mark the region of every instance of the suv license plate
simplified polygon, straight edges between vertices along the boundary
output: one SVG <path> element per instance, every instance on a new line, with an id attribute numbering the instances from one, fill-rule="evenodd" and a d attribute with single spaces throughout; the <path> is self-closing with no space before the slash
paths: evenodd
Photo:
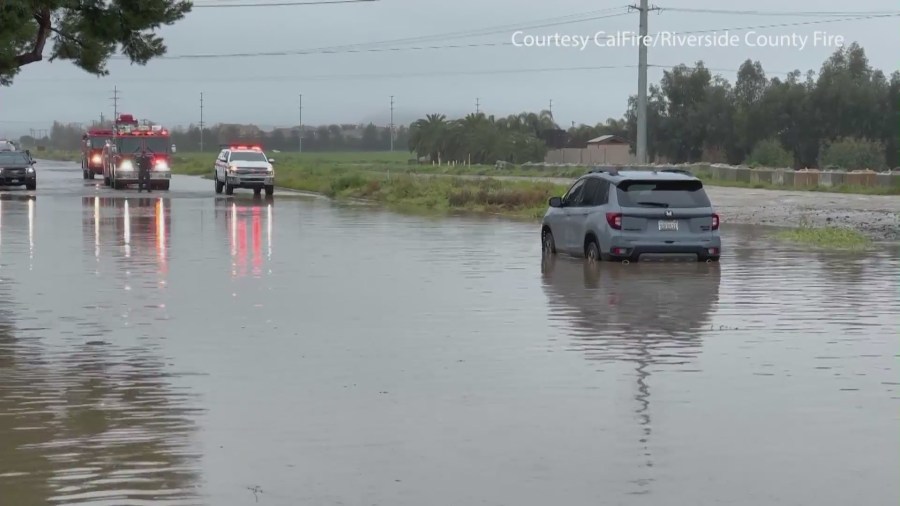
<path id="1" fill-rule="evenodd" d="M 678 231 L 678 221 L 672 220 L 668 221 L 660 220 L 658 225 L 660 231 Z"/>

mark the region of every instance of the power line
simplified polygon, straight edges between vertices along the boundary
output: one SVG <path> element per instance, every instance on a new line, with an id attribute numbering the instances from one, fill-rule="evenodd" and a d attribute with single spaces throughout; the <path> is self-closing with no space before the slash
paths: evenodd
<path id="1" fill-rule="evenodd" d="M 628 14 L 627 6 L 620 6 L 611 8 L 602 9 L 531 21 L 497 25 L 482 28 L 418 36 L 367 42 L 340 46 L 331 46 L 313 49 L 317 50 L 332 50 L 354 48 L 362 46 L 382 46 L 386 44 L 396 44 L 419 43 L 436 40 L 447 40 L 488 35 L 507 32 L 511 30 L 543 28 L 568 24 L 574 24 L 620 16 Z"/>
<path id="2" fill-rule="evenodd" d="M 825 17 L 830 16 L 855 16 L 884 15 L 897 14 L 899 11 L 778 11 L 744 10 L 712 9 L 692 8 L 664 7 L 662 11 L 689 13 L 714 14 L 744 15 L 761 16 L 793 16 L 814 17 L 821 16 Z"/>
<path id="3" fill-rule="evenodd" d="M 194 4 L 192 8 L 235 8 L 258 7 L 277 7 L 296 6 L 315 5 L 336 4 L 359 3 L 366 3 L 377 2 L 381 0 L 316 0 L 318 1 L 295 2 L 281 2 L 228 4 L 230 3 L 208 4 Z"/>
<path id="4" fill-rule="evenodd" d="M 183 59 L 235 58 L 246 57 L 301 55 L 396 51 L 424 49 L 440 49 L 458 47 L 499 46 L 511 46 L 512 42 L 502 43 L 472 44 L 414 47 L 379 47 L 388 44 L 402 44 L 427 42 L 431 40 L 447 40 L 496 34 L 518 29 L 536 29 L 624 16 L 629 14 L 626 7 L 619 7 L 614 9 L 607 9 L 585 13 L 569 15 L 542 21 L 494 26 L 476 30 L 470 30 L 396 39 L 384 40 L 338 46 L 332 46 L 295 50 L 263 52 L 190 54 L 174 55 L 162 55 L 156 58 L 168 60 Z M 117 55 L 114 59 L 126 59 L 127 57 Z M 624 12 L 610 13 L 611 10 L 621 10 Z"/>
<path id="5" fill-rule="evenodd" d="M 812 21 L 785 23 L 762 25 L 739 27 L 699 30 L 676 32 L 681 35 L 690 34 L 694 34 L 735 31 L 750 30 L 772 28 L 777 28 L 832 23 L 846 21 L 852 21 L 868 19 L 897 17 L 900 16 L 900 12 L 893 14 L 886 14 L 834 19 L 828 19 Z"/>
<path id="6" fill-rule="evenodd" d="M 483 47 L 513 47 L 513 42 L 486 42 L 481 43 L 399 47 L 347 49 L 315 48 L 302 50 L 240 53 L 223 53 L 193 54 L 161 56 L 156 58 L 163 60 L 194 59 L 209 59 L 278 56 L 295 56 L 324 54 L 415 51 L 422 50 L 453 49 Z M 749 26 L 712 29 L 683 31 L 676 32 L 683 35 L 709 33 L 727 31 L 738 31 L 822 24 L 873 19 L 881 19 L 899 17 L 900 13 L 842 18 L 833 18 L 820 20 Z M 112 59 L 126 59 L 122 55 Z M 608 17 L 614 17 L 628 14 L 624 13 Z"/>
<path id="7" fill-rule="evenodd" d="M 146 78 L 120 79 L 119 81 L 147 83 L 153 83 L 156 87 L 160 84 L 171 84 L 180 86 L 184 83 L 202 83 L 221 84 L 271 82 L 326 81 L 355 80 L 403 78 L 420 77 L 424 78 L 466 75 L 498 75 L 528 73 L 564 72 L 631 69 L 638 68 L 638 65 L 630 64 L 617 65 L 525 68 L 509 69 L 436 71 L 412 73 L 348 74 L 296 75 L 256 75 L 251 77 L 233 78 L 224 81 L 214 76 L 180 79 L 175 78 L 167 79 L 163 78 L 157 79 Z M 679 65 L 670 65 L 648 64 L 649 68 L 672 68 Z M 736 72 L 740 69 L 716 69 L 709 67 L 703 67 L 709 70 Z M 772 74 L 788 74 L 791 72 L 773 71 L 767 71 Z M 54 79 L 42 79 L 41 81 L 58 81 Z M 28 120 L 21 123 L 33 123 Z M 7 122 L 0 119 L 0 124 Z"/>

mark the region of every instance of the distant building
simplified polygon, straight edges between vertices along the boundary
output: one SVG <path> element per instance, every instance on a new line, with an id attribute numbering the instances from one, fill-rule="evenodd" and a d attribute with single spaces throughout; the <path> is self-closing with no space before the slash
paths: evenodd
<path id="1" fill-rule="evenodd" d="M 628 140 L 614 135 L 604 135 L 587 141 L 587 148 L 568 148 L 552 150 L 548 152 L 545 158 L 545 163 L 569 163 L 590 165 L 597 164 L 626 165 L 634 164 L 636 160 L 635 156 L 630 152 L 631 147 Z"/>
<path id="2" fill-rule="evenodd" d="M 628 164 L 632 162 L 632 156 L 630 153 L 630 143 L 626 139 L 613 135 L 604 135 L 590 140 L 586 143 L 591 163 Z"/>

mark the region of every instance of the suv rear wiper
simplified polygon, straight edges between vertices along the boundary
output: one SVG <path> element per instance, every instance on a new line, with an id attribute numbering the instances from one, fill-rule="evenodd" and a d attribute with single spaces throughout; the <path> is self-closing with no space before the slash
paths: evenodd
<path id="1" fill-rule="evenodd" d="M 641 201 L 643 202 L 637 202 L 638 205 L 650 206 L 657 207 L 661 207 L 665 208 L 669 207 L 669 205 L 665 203 L 659 202 L 645 202 Z"/>

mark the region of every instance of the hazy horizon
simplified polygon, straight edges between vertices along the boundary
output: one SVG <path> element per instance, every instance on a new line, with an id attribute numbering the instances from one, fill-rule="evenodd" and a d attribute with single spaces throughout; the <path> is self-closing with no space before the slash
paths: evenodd
<path id="1" fill-rule="evenodd" d="M 621 3 L 572 0 L 525 6 L 510 0 L 423 5 L 409 0 L 381 0 L 377 2 L 338 5 L 226 8 L 230 0 L 198 0 L 186 19 L 162 30 L 169 54 L 144 66 L 132 65 L 120 58 L 109 62 L 110 77 L 96 78 L 63 61 L 37 63 L 24 67 L 12 86 L 0 90 L 0 135 L 12 137 L 51 127 L 52 122 L 88 123 L 103 114 L 111 117 L 113 88 L 119 88 L 119 110 L 154 119 L 171 127 L 200 122 L 200 92 L 204 96 L 204 123 L 253 123 L 263 128 L 296 126 L 301 92 L 303 124 L 362 123 L 389 124 L 391 94 L 394 98 L 394 124 L 407 124 L 428 113 L 440 113 L 452 118 L 475 112 L 477 99 L 482 112 L 499 116 L 550 108 L 560 125 L 593 124 L 624 115 L 628 96 L 637 92 L 637 47 L 511 47 L 511 35 L 522 25 L 527 35 L 569 34 L 589 37 L 598 32 L 637 32 L 639 15 Z M 715 31 L 722 36 L 728 28 L 753 27 L 761 35 L 810 37 L 806 47 L 747 47 L 743 38 L 748 30 L 730 30 L 742 42 L 730 47 L 649 47 L 649 83 L 657 83 L 666 67 L 703 60 L 706 66 L 733 83 L 738 66 L 747 59 L 759 60 L 770 78 L 796 69 L 817 71 L 837 46 L 812 44 L 813 33 L 820 30 L 863 46 L 872 66 L 889 74 L 898 68 L 893 49 L 900 44 L 896 17 L 822 23 L 855 15 L 835 15 L 824 11 L 848 11 L 843 2 L 828 0 L 799 2 L 785 9 L 784 3 L 766 0 L 755 3 L 756 13 L 715 13 L 720 4 L 702 0 L 684 0 L 675 5 L 663 3 L 649 17 L 649 33 Z M 852 11 L 892 11 L 885 1 L 861 0 Z M 283 55 L 225 56 L 236 53 L 279 53 Z M 352 52 L 333 47 L 350 44 Z"/>

